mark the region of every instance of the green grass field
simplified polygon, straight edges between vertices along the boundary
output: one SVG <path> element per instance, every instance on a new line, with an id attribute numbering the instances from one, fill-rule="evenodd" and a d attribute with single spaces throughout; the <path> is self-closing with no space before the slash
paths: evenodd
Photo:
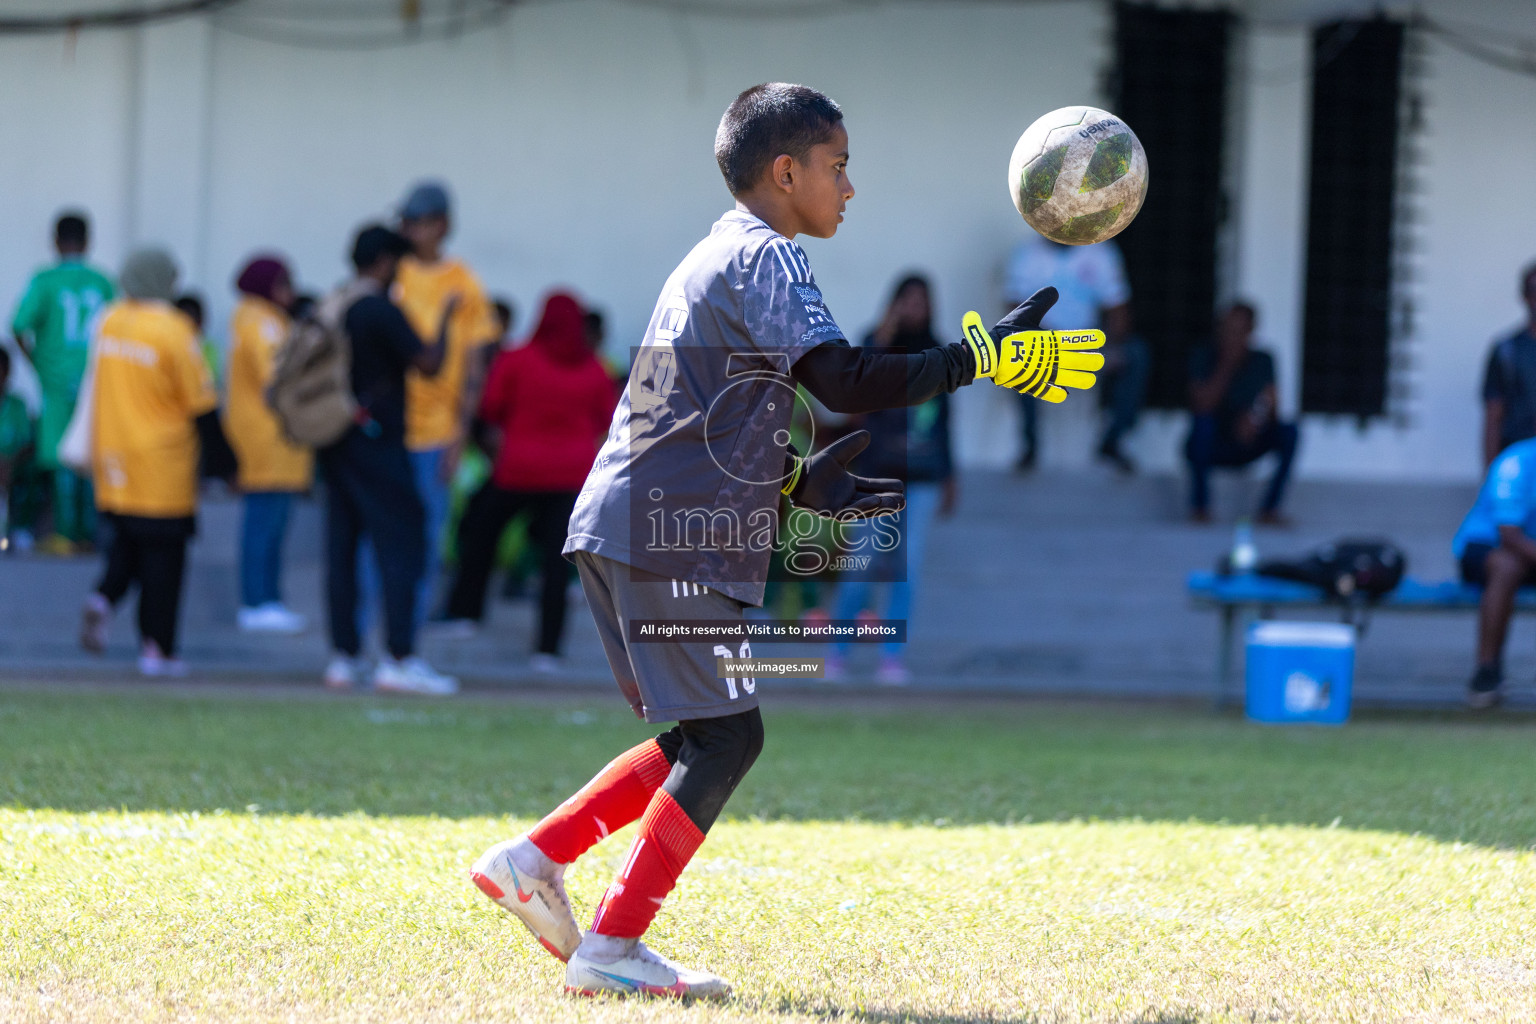
<path id="1" fill-rule="evenodd" d="M 566 999 L 560 966 L 466 881 L 465 867 L 487 844 L 518 832 L 647 730 L 614 702 L 467 699 L 447 703 L 0 691 L 0 1021 L 885 1021 L 944 1022 L 1533 1021 L 1536 1013 L 1536 725 L 1517 718 L 1380 716 L 1337 730 L 1261 728 L 1187 707 L 924 703 L 866 711 L 768 707 L 768 748 L 658 919 L 651 938 L 659 950 L 730 977 L 738 996 L 725 1007 Z M 571 895 L 587 915 L 627 846 L 627 829 L 571 871 Z"/>

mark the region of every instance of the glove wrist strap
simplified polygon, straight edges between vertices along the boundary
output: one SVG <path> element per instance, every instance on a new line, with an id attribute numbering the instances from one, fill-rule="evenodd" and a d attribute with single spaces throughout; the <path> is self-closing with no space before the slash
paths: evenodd
<path id="1" fill-rule="evenodd" d="M 799 456 L 792 456 L 794 461 L 793 468 L 785 482 L 781 487 L 781 493 L 791 497 L 802 476 L 805 459 Z"/>
<path id="2" fill-rule="evenodd" d="M 997 368 L 997 356 L 994 343 L 981 318 L 980 314 L 974 311 L 968 311 L 961 322 L 965 342 L 972 350 L 976 366 L 975 378 L 993 377 Z"/>

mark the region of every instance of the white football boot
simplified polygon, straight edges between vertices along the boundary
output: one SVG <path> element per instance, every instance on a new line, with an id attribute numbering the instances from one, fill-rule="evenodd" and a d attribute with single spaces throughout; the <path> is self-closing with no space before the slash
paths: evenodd
<path id="1" fill-rule="evenodd" d="M 566 974 L 566 993 L 591 996 L 600 993 L 670 997 L 684 999 L 728 999 L 732 988 L 726 981 L 710 973 L 686 968 L 651 950 L 637 938 L 617 938 L 588 932 L 568 963 Z"/>
<path id="2" fill-rule="evenodd" d="M 574 918 L 563 883 L 564 865 L 551 861 L 525 835 L 491 846 L 470 868 L 470 878 L 481 891 L 521 921 L 541 944 L 560 961 L 568 961 L 581 942 L 581 932 Z"/>

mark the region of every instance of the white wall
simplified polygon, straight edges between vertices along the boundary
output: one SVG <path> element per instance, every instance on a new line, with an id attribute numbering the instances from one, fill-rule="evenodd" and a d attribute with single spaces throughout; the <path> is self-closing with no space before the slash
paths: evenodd
<path id="1" fill-rule="evenodd" d="M 827 16 L 762 20 L 682 15 L 610 0 L 519 6 L 501 26 L 460 39 L 370 53 L 313 51 L 250 40 L 206 19 L 64 37 L 0 38 L 0 311 L 10 311 L 31 269 L 48 258 L 48 227 L 61 206 L 82 204 L 93 212 L 99 259 L 116 267 L 130 242 L 169 241 L 220 326 L 231 305 L 230 276 L 252 250 L 275 247 L 291 255 L 305 285 L 326 288 L 344 275 L 348 235 L 363 219 L 387 216 L 412 179 L 440 175 L 453 185 L 460 217 L 452 247 L 470 259 L 492 291 L 515 297 L 526 330 L 544 289 L 566 284 L 609 312 L 616 350 L 638 340 L 662 279 L 729 202 L 710 153 L 718 114 L 741 87 L 769 78 L 804 81 L 830 92 L 847 112 L 856 197 L 837 239 L 805 244 L 836 316 L 851 333 L 868 327 L 898 273 L 919 267 L 935 274 L 942 323 L 997 308 L 997 266 L 1025 230 L 1006 197 L 1004 168 L 1015 137 L 1039 112 L 1072 102 L 1103 102 L 1096 85 L 1109 48 L 1108 6 L 1097 2 L 894 4 Z M 1302 474 L 1461 479 L 1476 473 L 1476 383 L 1488 338 L 1517 319 L 1513 274 L 1536 253 L 1536 203 L 1530 203 L 1536 136 L 1525 123 L 1536 99 L 1536 81 L 1486 67 L 1432 42 L 1430 49 L 1419 330 L 1410 425 L 1307 422 Z M 1360 4 L 1257 0 L 1238 64 L 1255 73 L 1239 80 L 1241 178 L 1231 281 L 1262 305 L 1261 333 L 1279 354 L 1288 402 L 1295 402 L 1299 348 L 1309 20 L 1346 13 Z M 1015 407 L 1007 394 L 977 387 L 959 396 L 962 457 L 973 464 L 1005 464 L 1015 453 Z M 1046 461 L 1086 462 L 1093 430 L 1088 402 L 1045 417 Z M 1533 35 L 1529 4 L 1512 0 L 1434 0 L 1430 11 Z M 1174 416 L 1152 416 L 1133 445 L 1149 466 L 1172 468 L 1181 425 Z"/>

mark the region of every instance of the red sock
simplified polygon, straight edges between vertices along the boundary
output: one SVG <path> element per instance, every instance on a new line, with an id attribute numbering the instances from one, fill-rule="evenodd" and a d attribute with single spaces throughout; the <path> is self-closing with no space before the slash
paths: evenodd
<path id="1" fill-rule="evenodd" d="M 671 766 L 656 740 L 648 740 L 618 756 L 581 789 L 530 830 L 529 838 L 540 851 L 557 863 L 570 863 L 611 832 L 623 827 L 640 817 L 671 770 Z"/>
<path id="2" fill-rule="evenodd" d="M 637 835 L 617 879 L 606 892 L 594 918 L 592 930 L 602 935 L 624 938 L 637 938 L 647 930 L 668 893 L 674 888 L 679 876 L 703 841 L 704 835 L 666 790 L 658 789 L 647 807 Z"/>

